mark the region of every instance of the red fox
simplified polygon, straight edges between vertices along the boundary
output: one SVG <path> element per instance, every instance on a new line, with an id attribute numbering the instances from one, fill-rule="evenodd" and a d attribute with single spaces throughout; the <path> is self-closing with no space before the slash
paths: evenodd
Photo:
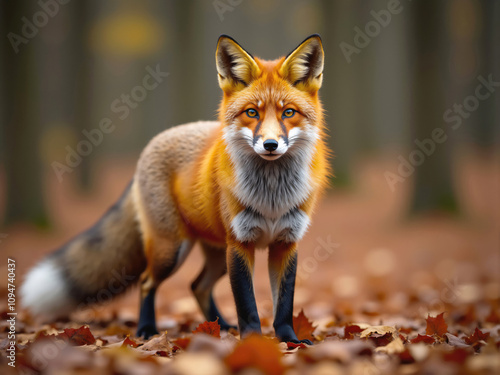
<path id="1" fill-rule="evenodd" d="M 197 241 L 201 245 L 205 260 L 204 268 L 192 284 L 192 289 L 206 320 L 217 320 L 224 330 L 231 327 L 218 311 L 211 293 L 216 281 L 228 272 L 236 306 L 239 330 L 242 337 L 261 330 L 253 288 L 254 253 L 256 249 L 269 248 L 269 269 L 274 305 L 274 327 L 276 335 L 281 341 L 298 342 L 292 323 L 294 289 L 297 264 L 297 243 L 306 233 L 314 206 L 327 184 L 329 173 L 323 111 L 318 95 L 323 76 L 324 55 L 320 35 L 311 35 L 287 56 L 273 61 L 265 61 L 254 57 L 229 36 L 222 35 L 217 42 L 216 61 L 219 84 L 223 92 L 218 122 L 199 122 L 178 126 L 165 131 L 154 138 L 141 154 L 133 180 L 119 201 L 92 227 L 64 245 L 29 272 L 20 292 L 25 306 L 35 315 L 52 318 L 67 314 L 85 301 L 105 291 L 115 294 L 119 291 L 112 279 L 119 272 L 140 283 L 141 303 L 137 335 L 147 338 L 157 333 L 154 302 L 155 292 L 161 282 L 177 270 Z"/>

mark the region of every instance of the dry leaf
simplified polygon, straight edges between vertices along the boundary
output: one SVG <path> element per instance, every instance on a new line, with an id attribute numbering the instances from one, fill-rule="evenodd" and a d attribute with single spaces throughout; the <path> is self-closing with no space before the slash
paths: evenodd
<path id="1" fill-rule="evenodd" d="M 401 339 L 398 337 L 388 344 L 384 346 L 377 347 L 375 350 L 376 352 L 380 352 L 388 354 L 391 354 L 402 353 L 405 349 L 404 345 Z"/>
<path id="2" fill-rule="evenodd" d="M 490 336 L 490 333 L 484 333 L 476 327 L 474 332 L 473 334 L 469 336 L 464 338 L 465 343 L 472 345 L 479 342 L 480 341 L 487 341 Z"/>
<path id="3" fill-rule="evenodd" d="M 231 354 L 226 357 L 225 362 L 228 367 L 235 373 L 243 369 L 252 368 L 259 370 L 263 373 L 269 375 L 280 375 L 284 373 L 285 368 L 282 362 L 282 354 L 278 345 L 274 340 L 258 335 L 251 335 L 240 342 Z"/>
<path id="4" fill-rule="evenodd" d="M 66 340 L 71 344 L 76 346 L 89 345 L 95 344 L 96 341 L 90 330 L 87 326 L 82 326 L 77 329 L 64 329 L 64 332 L 56 336 L 56 338 L 60 338 Z"/>
<path id="5" fill-rule="evenodd" d="M 196 329 L 192 331 L 193 334 L 200 333 L 204 333 L 212 336 L 218 338 L 220 338 L 220 326 L 218 323 L 218 317 L 217 320 L 213 322 L 204 321 L 206 322 L 200 324 Z"/>
<path id="6" fill-rule="evenodd" d="M 305 315 L 302 309 L 297 316 L 293 316 L 293 327 L 298 339 L 301 340 L 307 339 L 312 341 L 314 340 L 313 333 L 316 327 L 308 319 Z"/>
<path id="7" fill-rule="evenodd" d="M 444 313 L 442 313 L 434 317 L 428 316 L 426 320 L 427 325 L 426 328 L 426 334 L 429 335 L 436 335 L 440 337 L 443 337 L 445 333 L 446 333 L 448 329 L 448 325 L 446 323 L 444 319 Z"/>
<path id="8" fill-rule="evenodd" d="M 410 342 L 413 344 L 421 343 L 422 342 L 428 344 L 432 344 L 436 341 L 435 340 L 432 336 L 424 335 L 422 335 L 418 334 L 418 336 L 412 339 Z"/>

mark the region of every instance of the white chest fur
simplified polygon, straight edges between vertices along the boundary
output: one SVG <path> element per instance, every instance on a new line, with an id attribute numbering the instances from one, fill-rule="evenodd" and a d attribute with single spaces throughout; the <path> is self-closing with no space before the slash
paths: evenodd
<path id="1" fill-rule="evenodd" d="M 299 241 L 304 235 L 309 225 L 310 220 L 307 214 L 301 210 L 296 208 L 293 209 L 281 217 L 276 219 L 267 218 L 261 214 L 249 208 L 247 208 L 239 213 L 233 220 L 231 224 L 233 232 L 237 239 L 242 242 L 251 242 L 255 243 L 257 248 L 263 248 L 275 241 L 281 241 L 290 243 Z"/>

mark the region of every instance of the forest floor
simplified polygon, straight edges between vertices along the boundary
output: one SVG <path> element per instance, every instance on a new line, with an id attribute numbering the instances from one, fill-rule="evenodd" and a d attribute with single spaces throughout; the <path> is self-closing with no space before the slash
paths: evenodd
<path id="1" fill-rule="evenodd" d="M 135 336 L 139 297 L 137 287 L 113 302 L 75 313 L 69 321 L 45 324 L 34 321 L 21 307 L 16 298 L 16 368 L 10 367 L 7 304 L 8 257 L 16 259 L 16 285 L 18 290 L 25 272 L 45 255 L 94 222 L 119 195 L 133 172 L 133 164 L 112 163 L 99 167 L 96 187 L 91 195 L 77 194 L 73 179 L 55 184 L 48 179 L 46 196 L 53 224 L 53 230 L 43 232 L 23 224 L 1 230 L 0 291 L 2 319 L 0 325 L 0 373 L 159 374 L 228 374 L 232 373 L 297 374 L 417 374 L 487 374 L 500 373 L 500 245 L 499 165 L 477 161 L 464 164 L 455 173 L 462 212 L 458 217 L 434 214 L 410 217 L 406 214 L 411 190 L 406 183 L 391 192 L 383 176 L 384 171 L 395 166 L 378 163 L 364 164 L 355 171 L 354 190 L 335 189 L 319 205 L 309 232 L 300 245 L 295 303 L 296 327 L 300 338 L 310 338 L 315 344 L 311 347 L 290 345 L 273 340 L 272 307 L 265 250 L 256 254 L 255 291 L 265 337 L 250 337 L 240 341 L 237 331 L 217 333 L 217 323 L 205 325 L 189 286 L 202 267 L 201 252 L 196 248 L 181 269 L 162 285 L 157 296 L 157 318 L 161 334 L 145 341 Z M 215 298 L 228 320 L 236 324 L 236 314 L 228 280 L 225 276 L 216 287 Z"/>

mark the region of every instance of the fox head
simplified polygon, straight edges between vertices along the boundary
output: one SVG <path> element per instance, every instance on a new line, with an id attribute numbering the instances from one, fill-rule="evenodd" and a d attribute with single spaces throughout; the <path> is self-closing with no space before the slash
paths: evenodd
<path id="1" fill-rule="evenodd" d="M 287 56 L 273 61 L 267 61 L 254 57 L 229 36 L 223 35 L 219 39 L 216 52 L 216 62 L 220 87 L 223 91 L 223 97 L 220 108 L 220 116 L 227 145 L 237 153 L 253 154 L 270 161 L 275 160 L 286 154 L 302 154 L 313 149 L 323 130 L 323 112 L 318 96 L 318 91 L 322 84 L 324 56 L 320 35 L 311 35 Z"/>

